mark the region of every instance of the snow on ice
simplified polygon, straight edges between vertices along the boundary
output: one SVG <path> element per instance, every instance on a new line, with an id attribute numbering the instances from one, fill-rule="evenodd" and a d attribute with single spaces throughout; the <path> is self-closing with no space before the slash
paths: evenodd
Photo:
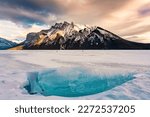
<path id="1" fill-rule="evenodd" d="M 140 99 L 150 99 L 150 60 L 150 51 L 35 51 L 0 51 L 0 99 L 35 99 L 84 99 Z M 29 89 L 27 91 L 27 87 L 24 86 L 28 86 Z M 63 93 L 64 89 L 67 93 Z M 38 86 L 40 82 L 40 88 Z M 38 85 L 36 84 L 38 80 Z M 32 75 L 36 75 L 33 77 Z M 66 89 L 62 88 L 66 87 Z"/>

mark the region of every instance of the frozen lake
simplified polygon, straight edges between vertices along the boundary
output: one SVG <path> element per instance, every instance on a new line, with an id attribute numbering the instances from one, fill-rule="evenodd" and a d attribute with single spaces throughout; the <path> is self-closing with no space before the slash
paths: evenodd
<path id="1" fill-rule="evenodd" d="M 0 51 L 0 99 L 22 99 L 26 100 L 31 99 L 45 99 L 43 100 L 52 99 L 109 99 L 121 100 L 132 99 L 150 99 L 150 51 L 136 51 Z M 25 89 L 24 87 L 29 84 L 31 80 L 32 88 L 30 86 L 30 91 Z M 38 73 L 37 77 L 28 76 L 32 73 Z M 43 89 L 36 88 L 40 85 Z M 37 86 L 34 81 L 38 82 Z M 51 73 L 54 69 L 56 71 Z"/>

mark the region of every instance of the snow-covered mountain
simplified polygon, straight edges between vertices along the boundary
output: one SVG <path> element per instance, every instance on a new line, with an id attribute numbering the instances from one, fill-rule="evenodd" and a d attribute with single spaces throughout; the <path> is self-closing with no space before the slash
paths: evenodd
<path id="1" fill-rule="evenodd" d="M 92 27 L 84 25 L 80 25 L 72 23 L 65 22 L 63 23 L 57 23 L 49 29 L 47 30 L 43 30 L 37 33 L 30 33 L 28 34 L 26 40 L 22 43 L 24 44 L 19 46 L 19 47 L 13 49 L 23 48 L 21 49 L 150 49 L 150 44 L 145 44 L 133 42 L 128 41 L 100 27 L 96 26 Z"/>
<path id="2" fill-rule="evenodd" d="M 25 39 L 15 39 L 11 41 L 14 42 L 18 44 L 22 43 Z"/>
<path id="3" fill-rule="evenodd" d="M 10 41 L 0 37 L 0 50 L 8 49 L 13 47 L 17 45 L 16 43 Z"/>

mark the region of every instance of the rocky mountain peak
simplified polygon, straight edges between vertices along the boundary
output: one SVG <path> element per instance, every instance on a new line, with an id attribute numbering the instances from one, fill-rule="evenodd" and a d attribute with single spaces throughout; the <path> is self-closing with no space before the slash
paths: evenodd
<path id="1" fill-rule="evenodd" d="M 47 30 L 43 30 L 39 32 L 35 33 L 29 33 L 27 36 L 26 41 L 25 39 L 23 46 L 22 44 L 23 49 L 144 49 L 150 49 L 150 45 L 148 44 L 142 44 L 128 41 L 118 36 L 117 35 L 98 26 L 91 27 L 91 26 L 75 24 L 74 22 L 69 23 L 65 21 L 66 22 L 61 23 L 57 23 L 52 26 L 51 27 L 51 28 Z"/>

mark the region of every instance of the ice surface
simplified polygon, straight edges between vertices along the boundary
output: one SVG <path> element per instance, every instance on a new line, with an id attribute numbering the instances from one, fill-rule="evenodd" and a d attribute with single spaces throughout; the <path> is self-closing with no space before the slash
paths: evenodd
<path id="1" fill-rule="evenodd" d="M 130 99 L 142 99 L 149 100 L 150 98 L 150 51 L 141 51 L 136 51 L 0 51 L 0 99 L 24 99 L 22 100 L 30 99 L 28 100 L 37 99 L 42 99 L 46 100 L 57 99 L 80 99 L 78 100 L 85 99 L 113 99 L 119 100 Z M 74 67 L 80 68 L 82 67 L 88 70 L 90 70 L 90 74 L 94 74 L 102 76 L 103 75 L 114 76 L 112 75 L 123 74 L 128 75 L 128 73 L 134 73 L 137 75 L 134 75 L 135 78 L 115 87 L 100 93 L 84 96 L 73 97 L 51 96 L 44 96 L 40 94 L 30 95 L 24 88 L 25 84 L 27 80 L 27 76 L 29 72 L 34 73 L 36 72 L 42 74 L 45 70 L 50 69 L 47 71 L 51 70 L 56 70 L 64 67 L 69 69 Z M 67 71 L 63 71 L 64 73 Z"/>
<path id="2" fill-rule="evenodd" d="M 70 68 L 69 70 L 64 68 L 62 69 L 53 69 L 40 72 L 36 73 L 38 72 L 29 73 L 28 77 L 29 85 L 28 83 L 25 87 L 28 91 L 30 94 L 34 94 L 39 93 L 45 96 L 50 96 L 54 95 L 57 96 L 72 97 L 76 97 L 94 94 L 106 91 L 122 84 L 130 80 L 134 79 L 134 77 L 132 73 L 121 74 L 105 75 L 103 73 L 103 75 L 91 73 L 90 71 L 83 68 Z"/>

